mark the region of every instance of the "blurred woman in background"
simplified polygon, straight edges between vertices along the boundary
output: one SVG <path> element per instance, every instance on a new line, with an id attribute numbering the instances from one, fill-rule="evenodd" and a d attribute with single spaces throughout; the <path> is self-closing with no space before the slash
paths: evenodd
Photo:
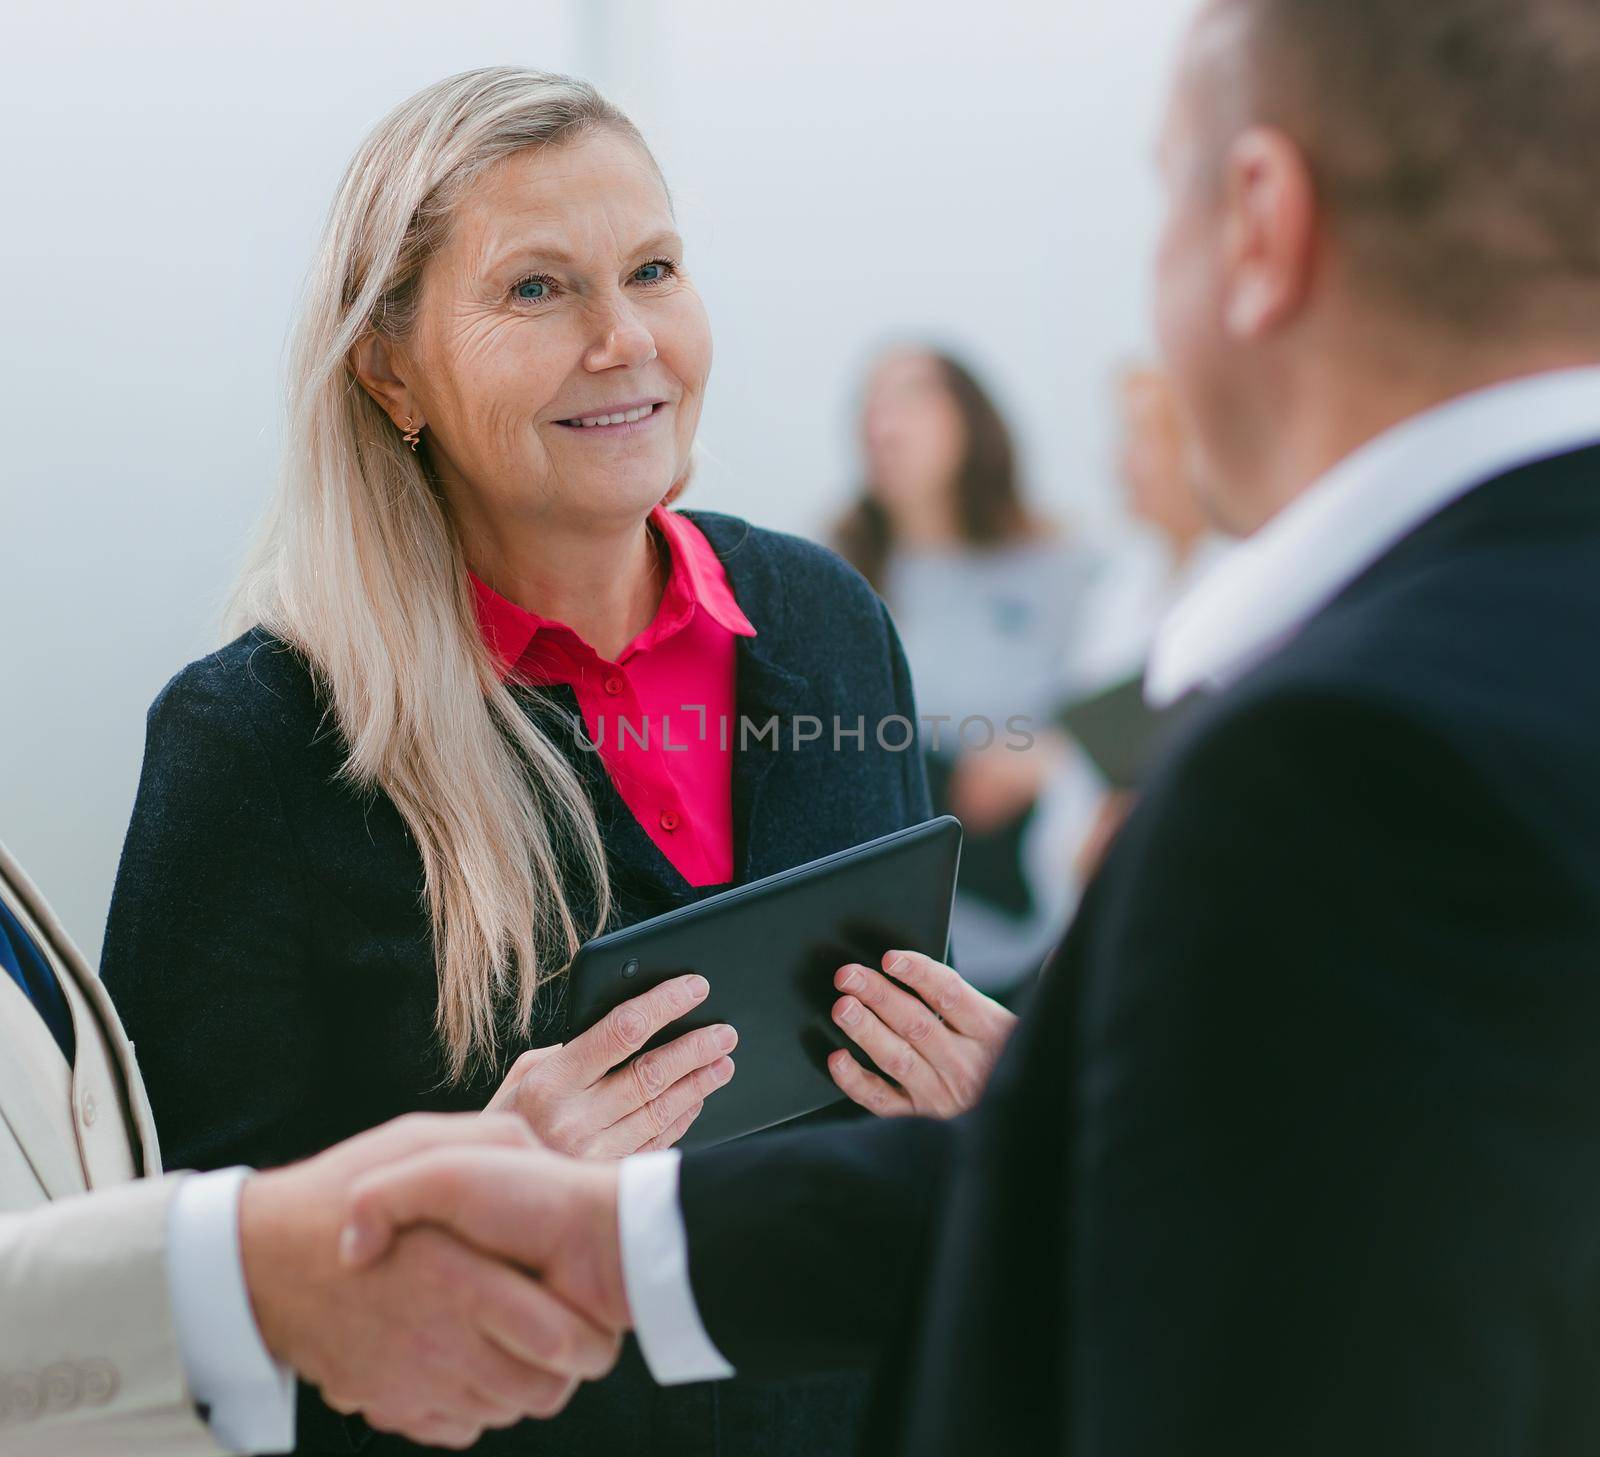
<path id="1" fill-rule="evenodd" d="M 1017 747 L 1038 733 L 1058 704 L 1081 693 L 1078 665 L 1085 600 L 1097 571 L 1096 557 L 1028 507 L 1021 493 L 1012 436 L 992 399 L 969 369 L 948 354 L 917 346 L 884 352 L 871 366 L 861 412 L 864 487 L 834 532 L 834 543 L 884 597 L 902 634 L 923 719 L 923 747 L 936 809 L 959 815 L 968 830 L 951 940 L 964 977 L 1002 996 L 1019 987 L 1041 963 L 1071 913 L 1070 863 L 1063 858 L 1060 820 L 1075 817 L 1071 787 L 1056 770 L 1060 747 Z"/>
<path id="2" fill-rule="evenodd" d="M 1075 711 L 1087 699 L 1138 690 L 1152 642 L 1162 618 L 1227 553 L 1231 543 L 1215 532 L 1203 509 L 1196 483 L 1191 438 L 1168 377 L 1160 369 L 1134 364 L 1117 375 L 1118 478 L 1128 521 L 1138 534 L 1106 564 L 1082 608 L 1072 692 L 1045 718 L 1030 756 L 988 755 L 981 775 L 986 811 L 998 819 L 1019 813 L 1035 800 L 1048 776 L 1064 809 L 1054 822 L 1067 863 L 1068 917 L 1131 803 L 1130 785 L 1116 792 L 1071 732 Z M 1180 711 L 1150 716 L 1150 725 L 1142 729 L 1129 721 L 1124 732 L 1137 740 L 1151 740 L 1144 753 L 1155 749 L 1157 717 L 1174 722 Z"/>

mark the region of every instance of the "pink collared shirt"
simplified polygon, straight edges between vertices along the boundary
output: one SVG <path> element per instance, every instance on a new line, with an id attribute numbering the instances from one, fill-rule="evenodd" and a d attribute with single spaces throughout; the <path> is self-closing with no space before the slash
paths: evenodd
<path id="1" fill-rule="evenodd" d="M 649 516 L 669 546 L 673 566 L 654 620 L 611 662 L 565 625 L 526 611 L 470 576 L 482 635 L 504 677 L 535 685 L 568 684 L 573 688 L 590 743 L 595 745 L 618 793 L 654 843 L 692 886 L 722 885 L 733 879 L 732 758 L 735 706 L 735 638 L 756 633 L 734 599 L 724 570 L 708 540 L 688 519 L 659 506 Z"/>

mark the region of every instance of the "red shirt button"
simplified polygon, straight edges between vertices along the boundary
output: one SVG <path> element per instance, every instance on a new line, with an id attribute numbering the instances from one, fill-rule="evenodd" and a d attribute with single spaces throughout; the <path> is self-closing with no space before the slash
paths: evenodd
<path id="1" fill-rule="evenodd" d="M 680 821 L 678 815 L 671 811 L 662 811 L 659 822 L 662 829 L 669 832 L 674 831 L 679 825 Z"/>
<path id="2" fill-rule="evenodd" d="M 625 685 L 623 677 L 617 674 L 611 674 L 604 681 L 603 686 L 606 693 L 612 695 L 620 694 L 623 690 Z"/>

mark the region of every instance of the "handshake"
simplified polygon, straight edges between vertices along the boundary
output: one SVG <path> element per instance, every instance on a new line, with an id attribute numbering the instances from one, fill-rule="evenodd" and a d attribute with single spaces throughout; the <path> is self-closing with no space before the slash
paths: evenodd
<path id="1" fill-rule="evenodd" d="M 608 1374 L 630 1322 L 621 1255 L 618 1156 L 675 1142 L 712 1092 L 731 1077 L 732 1028 L 700 1028 L 614 1072 L 657 1031 L 705 998 L 704 979 L 686 975 L 641 994 L 562 1048 L 526 1053 L 484 1115 L 412 1115 L 348 1141 L 307 1162 L 250 1178 L 240 1199 L 241 1260 L 256 1321 L 269 1353 L 313 1384 L 336 1411 L 362 1414 L 371 1426 L 435 1446 L 468 1446 L 486 1429 L 559 1413 L 581 1382 Z M 942 964 L 915 953 L 890 952 L 885 975 L 857 963 L 838 968 L 834 1016 L 840 1028 L 896 1080 L 892 1085 L 838 1051 L 829 1062 L 841 1092 L 881 1116 L 953 1116 L 975 1103 L 1016 1019 Z"/>
<path id="2" fill-rule="evenodd" d="M 255 1175 L 245 1184 L 240 1203 L 241 1260 L 257 1324 L 269 1353 L 317 1387 L 336 1411 L 361 1414 L 372 1427 L 431 1445 L 465 1447 L 487 1429 L 560 1412 L 581 1382 L 610 1372 L 629 1324 L 618 1233 L 617 1163 L 570 1158 L 544 1147 L 516 1114 L 409 1115 L 290 1168 Z"/>

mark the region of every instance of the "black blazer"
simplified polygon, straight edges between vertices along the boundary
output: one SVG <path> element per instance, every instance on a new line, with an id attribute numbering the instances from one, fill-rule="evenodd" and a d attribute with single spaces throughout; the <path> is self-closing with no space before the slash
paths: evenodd
<path id="1" fill-rule="evenodd" d="M 323 717 L 327 705 L 305 660 L 260 630 L 182 671 L 150 710 L 144 769 L 111 907 L 103 976 L 135 1041 L 170 1167 L 269 1166 L 305 1156 L 408 1110 L 481 1109 L 505 1071 L 449 1087 L 434 1028 L 438 988 L 418 856 L 394 805 L 382 794 L 364 798 L 335 783 L 345 746 Z M 896 633 L 881 603 L 855 571 L 823 548 L 725 516 L 694 512 L 758 635 L 737 640 L 736 708 L 758 728 L 777 715 L 782 744 L 753 736 L 734 760 L 735 863 L 740 884 L 928 818 L 929 801 L 919 752 L 882 749 L 871 725 L 897 714 L 916 722 L 911 685 Z M 581 1394 L 562 1418 L 486 1436 L 483 1453 L 705 1452 L 830 1453 L 852 1446 L 862 1388 L 858 1378 L 777 1385 L 752 1381 L 658 1390 L 631 1349 L 613 1377 Z M 650 840 L 610 784 L 598 755 L 573 742 L 574 697 L 563 687 L 543 721 L 583 775 L 602 823 L 620 926 L 700 898 Z M 416 1450 L 340 1417 L 303 1392 L 300 1451 Z M 545 998 L 532 1046 L 560 1039 L 559 996 Z M 793 718 L 810 714 L 830 724 L 827 732 L 794 748 Z M 865 715 L 864 747 L 830 736 L 835 714 L 849 730 Z M 891 725 L 882 741 L 898 746 L 904 731 Z"/>
<path id="2" fill-rule="evenodd" d="M 742 1372 L 788 1370 L 891 1352 L 880 1404 L 884 1447 L 911 1455 L 1070 1452 L 1080 1457 L 1204 1454 L 1557 1454 L 1600 1448 L 1600 446 L 1520 470 L 1470 492 L 1389 551 L 1279 653 L 1189 720 L 1164 756 L 1049 968 L 981 1107 L 954 1129 L 907 1123 L 793 1134 L 786 1142 L 688 1155 L 681 1170 L 692 1278 L 710 1335 Z M 839 1219 L 851 1259 L 818 1233 L 817 1215 Z"/>

